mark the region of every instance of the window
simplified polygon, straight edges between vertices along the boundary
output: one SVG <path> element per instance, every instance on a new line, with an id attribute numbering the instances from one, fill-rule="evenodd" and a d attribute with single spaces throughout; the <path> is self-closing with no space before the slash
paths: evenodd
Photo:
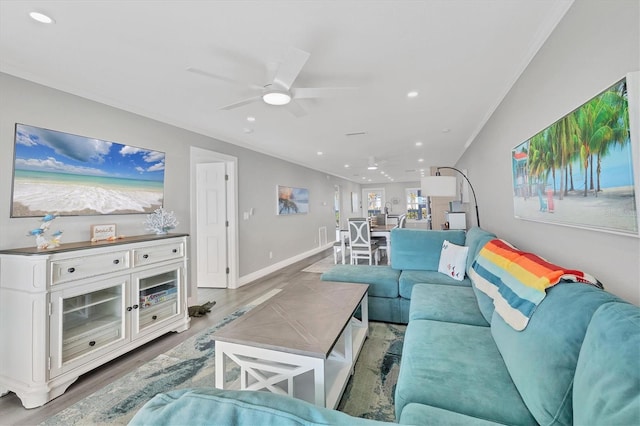
<path id="1" fill-rule="evenodd" d="M 384 200 L 384 189 L 379 189 L 367 188 L 363 190 L 363 201 L 366 203 L 367 215 L 370 216 L 381 214 L 383 210 Z"/>
<path id="2" fill-rule="evenodd" d="M 426 198 L 421 196 L 421 188 L 406 188 L 405 191 L 406 195 L 406 199 L 407 219 L 418 220 L 428 219 L 427 218 Z"/>

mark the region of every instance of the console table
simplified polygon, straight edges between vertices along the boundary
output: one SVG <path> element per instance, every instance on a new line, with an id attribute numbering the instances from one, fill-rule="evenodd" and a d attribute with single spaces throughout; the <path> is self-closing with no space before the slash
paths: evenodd
<path id="1" fill-rule="evenodd" d="M 0 339 L 3 348 L 0 352 L 0 395 L 13 390 L 26 408 L 38 407 L 63 393 L 81 375 L 167 332 L 181 332 L 189 328 L 190 321 L 187 308 L 186 285 L 188 236 L 184 234 L 134 236 L 111 241 L 68 243 L 53 249 L 41 250 L 32 247 L 0 251 Z"/>

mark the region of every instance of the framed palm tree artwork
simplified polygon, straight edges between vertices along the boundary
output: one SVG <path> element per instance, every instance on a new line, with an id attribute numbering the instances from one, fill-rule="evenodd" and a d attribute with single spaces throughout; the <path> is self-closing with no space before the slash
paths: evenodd
<path id="1" fill-rule="evenodd" d="M 278 185 L 277 188 L 278 199 L 277 208 L 277 215 L 306 214 L 309 212 L 309 191 L 305 188 L 300 188 Z"/>
<path id="2" fill-rule="evenodd" d="M 598 230 L 633 236 L 639 236 L 638 210 L 640 210 L 639 187 L 640 162 L 638 118 L 638 72 L 628 75 L 562 118 L 517 146 L 511 151 L 512 163 L 514 213 L 516 218 Z"/>

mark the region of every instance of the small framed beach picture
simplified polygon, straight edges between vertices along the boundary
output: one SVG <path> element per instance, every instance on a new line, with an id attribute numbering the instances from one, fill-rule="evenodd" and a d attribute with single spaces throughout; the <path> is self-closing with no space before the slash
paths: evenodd
<path id="1" fill-rule="evenodd" d="M 637 78 L 630 76 L 616 83 L 557 121 L 514 148 L 511 153 L 514 209 L 515 217 L 521 219 L 596 230 L 639 237 L 639 216 L 640 202 L 637 191 L 639 187 L 639 162 L 636 118 L 638 111 L 634 96 L 628 95 L 639 92 Z"/>
<path id="2" fill-rule="evenodd" d="M 278 199 L 277 208 L 277 215 L 283 215 L 306 214 L 309 212 L 309 193 L 308 189 L 277 185 L 277 192 Z"/>
<path id="3" fill-rule="evenodd" d="M 91 241 L 96 242 L 94 241 L 111 240 L 116 238 L 116 224 L 103 224 L 99 225 L 91 225 Z"/>

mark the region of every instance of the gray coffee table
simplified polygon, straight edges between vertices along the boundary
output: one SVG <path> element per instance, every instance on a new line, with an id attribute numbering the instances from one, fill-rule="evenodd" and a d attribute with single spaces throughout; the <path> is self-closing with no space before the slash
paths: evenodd
<path id="1" fill-rule="evenodd" d="M 214 333 L 215 345 L 215 387 L 225 389 L 225 367 L 230 360 L 241 368 L 240 388 L 244 390 L 265 390 L 306 400 L 322 407 L 336 408 L 343 393 L 357 358 L 368 333 L 368 311 L 367 296 L 368 284 L 323 282 L 318 280 L 304 281 L 290 285 L 268 300 Z M 359 306 L 363 317 L 359 320 L 353 316 Z"/>

